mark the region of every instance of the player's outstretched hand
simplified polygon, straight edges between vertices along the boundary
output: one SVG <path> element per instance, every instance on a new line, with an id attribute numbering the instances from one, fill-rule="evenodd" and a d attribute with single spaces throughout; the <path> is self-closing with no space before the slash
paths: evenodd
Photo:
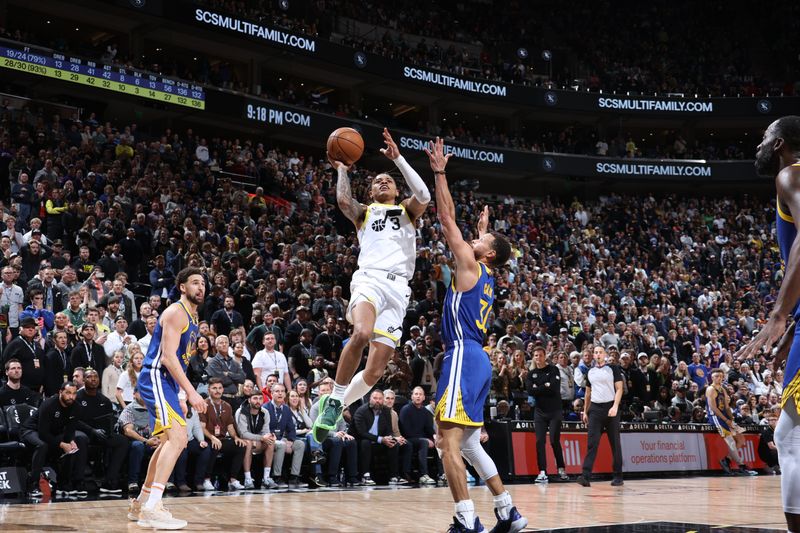
<path id="1" fill-rule="evenodd" d="M 489 220 L 489 208 L 487 204 L 480 213 L 478 224 L 479 237 L 488 232 Z"/>
<path id="2" fill-rule="evenodd" d="M 734 358 L 741 360 L 745 360 L 753 357 L 759 354 L 764 347 L 771 349 L 774 344 L 779 340 L 786 330 L 786 325 L 785 320 L 778 320 L 770 318 L 752 341 L 734 354 Z"/>
<path id="3" fill-rule="evenodd" d="M 207 405 L 205 401 L 200 394 L 193 390 L 187 396 L 187 400 L 191 406 L 195 409 L 196 412 L 201 414 L 206 412 Z"/>
<path id="4" fill-rule="evenodd" d="M 331 156 L 327 151 L 326 155 L 329 162 L 337 172 L 341 167 L 345 170 L 349 170 L 350 166 L 345 164 L 346 163 L 333 159 Z"/>
<path id="5" fill-rule="evenodd" d="M 381 153 L 391 160 L 397 159 L 401 155 L 398 148 L 387 128 L 383 128 L 383 137 L 386 148 L 380 149 Z"/>
<path id="6" fill-rule="evenodd" d="M 436 137 L 436 140 L 430 143 L 430 150 L 427 146 L 423 149 L 429 158 L 431 167 L 434 173 L 440 172 L 444 172 L 447 163 L 452 155 L 451 153 L 444 155 L 444 146 L 443 139 Z"/>

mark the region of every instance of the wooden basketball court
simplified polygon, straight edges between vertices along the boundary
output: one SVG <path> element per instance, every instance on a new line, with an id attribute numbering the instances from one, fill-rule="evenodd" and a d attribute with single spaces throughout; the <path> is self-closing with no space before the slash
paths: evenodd
<path id="1" fill-rule="evenodd" d="M 775 476 L 753 477 L 711 477 L 629 480 L 620 488 L 611 487 L 608 481 L 593 483 L 589 489 L 575 483 L 508 486 L 516 505 L 530 520 L 529 531 L 592 526 L 613 526 L 598 529 L 604 531 L 688 532 L 693 531 L 755 531 L 751 528 L 785 531 L 780 495 L 780 478 Z M 335 491 L 244 492 L 237 494 L 166 498 L 165 504 L 175 516 L 190 521 L 185 531 L 268 532 L 326 533 L 331 532 L 445 532 L 451 520 L 453 506 L 448 488 L 413 488 Z M 0 506 L 1 531 L 115 532 L 122 531 L 145 531 L 126 519 L 127 500 L 108 500 Z M 488 532 L 494 525 L 491 494 L 484 486 L 469 489 L 477 510 Z M 672 522 L 674 526 L 654 526 L 647 522 Z M 713 527 L 688 527 L 703 524 Z"/>

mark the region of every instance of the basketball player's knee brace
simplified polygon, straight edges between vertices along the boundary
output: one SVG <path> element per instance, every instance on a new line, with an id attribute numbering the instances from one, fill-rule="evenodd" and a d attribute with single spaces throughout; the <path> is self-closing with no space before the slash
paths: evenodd
<path id="1" fill-rule="evenodd" d="M 480 428 L 470 428 L 465 430 L 461 448 L 463 456 L 469 464 L 473 466 L 482 480 L 487 480 L 497 475 L 498 473 L 496 466 L 493 461 L 480 444 Z"/>

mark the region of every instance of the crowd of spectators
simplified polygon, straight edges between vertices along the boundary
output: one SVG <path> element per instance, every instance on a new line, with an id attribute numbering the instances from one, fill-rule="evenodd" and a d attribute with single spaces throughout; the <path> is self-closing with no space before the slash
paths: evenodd
<path id="1" fill-rule="evenodd" d="M 706 135 L 688 141 L 682 133 L 669 131 L 659 133 L 655 138 L 622 131 L 601 133 L 595 127 L 578 124 L 526 127 L 518 131 L 510 131 L 497 124 L 481 121 L 470 124 L 464 121 L 452 120 L 437 124 L 419 121 L 414 129 L 418 133 L 435 136 L 468 144 L 491 146 L 527 151 L 564 153 L 616 158 L 654 158 L 720 160 L 734 160 L 752 157 L 754 148 L 748 137 L 722 139 Z M 53 37 L 44 40 L 33 33 L 19 30 L 13 31 L 0 28 L 0 37 L 32 43 L 43 43 L 63 52 L 76 47 L 83 53 L 100 60 L 172 76 L 194 83 L 200 83 L 250 93 L 252 88 L 249 80 L 230 63 L 223 60 L 213 60 L 202 54 L 195 53 L 194 59 L 181 60 L 180 55 L 161 50 L 148 57 L 130 58 L 121 53 L 114 44 L 96 49 L 81 47 L 75 42 Z M 357 119 L 404 129 L 394 116 L 391 109 L 376 109 L 372 114 L 352 105 L 341 97 L 321 90 L 318 84 L 299 81 L 288 76 L 266 76 L 260 87 L 260 96 L 341 117 Z M 278 10 L 275 15 L 286 21 L 286 13 Z M 223 2 L 219 8 L 232 7 Z M 313 25 L 302 30 L 313 31 Z"/>
<path id="2" fill-rule="evenodd" d="M 23 440 L 35 449 L 35 469 L 59 446 L 73 463 L 85 461 L 87 441 L 108 446 L 117 460 L 100 486 L 110 491 L 124 485 L 119 470 L 127 452 L 129 485 L 134 491 L 153 440 L 145 426 L 136 391 L 136 375 L 176 273 L 186 266 L 200 266 L 207 276 L 207 297 L 199 310 L 202 332 L 189 369 L 190 381 L 214 403 L 192 431 L 198 445 L 187 447 L 195 488 L 210 490 L 215 467 L 219 485 L 237 488 L 254 482 L 242 450 L 264 451 L 263 486 L 298 484 L 305 462 L 324 484 L 373 483 L 368 458 L 375 448 L 388 454 L 389 472 L 379 480 L 402 484 L 410 477 L 412 449 L 422 461 L 433 437 L 427 424 L 411 429 L 403 423 L 403 409 L 425 409 L 441 369 L 440 308 L 452 271 L 433 205 L 418 221 L 418 255 L 403 340 L 379 385 L 387 393 L 372 394 L 325 447 L 329 461 L 325 474 L 307 437 L 312 401 L 335 374 L 338 357 L 350 333 L 344 315 L 358 252 L 357 235 L 336 209 L 334 174 L 326 160 L 292 151 L 280 151 L 259 142 L 168 130 L 156 138 L 140 132 L 136 125 L 110 124 L 93 115 L 71 120 L 5 108 L 0 111 L 0 160 L 12 177 L 11 204 L 2 203 L 0 325 L 6 383 L 0 397 L 23 403 L 46 396 L 47 409 L 23 427 Z M 488 202 L 494 227 L 517 245 L 509 265 L 497 271 L 496 298 L 486 350 L 495 368 L 490 403 L 500 416 L 530 417 L 532 403 L 524 384 L 532 348 L 540 343 L 565 375 L 562 397 L 569 418 L 573 400 L 578 402 L 592 344 L 602 344 L 627 375 L 623 418 L 643 421 L 649 411 L 676 421 L 705 420 L 703 396 L 709 368 L 725 368 L 736 414 L 743 423 L 759 423 L 780 399 L 782 375 L 766 356 L 740 363 L 731 356 L 760 326 L 774 301 L 782 270 L 774 235 L 774 198 L 606 195 L 583 203 L 552 198 L 485 198 L 463 191 L 455 201 L 465 237 L 470 238 L 479 209 Z M 72 409 L 81 414 L 85 396 L 96 398 L 103 396 L 83 425 L 44 436 L 41 421 L 45 414 Z M 401 420 L 387 436 L 370 432 L 376 412 L 391 415 L 386 396 Z M 260 185 L 253 195 L 220 176 L 218 169 L 251 176 Z M 366 201 L 370 172 L 354 169 L 352 193 Z M 83 469 L 73 466 L 68 492 L 81 491 Z M 416 467 L 420 483 L 435 482 L 421 463 Z M 240 406 L 257 419 L 254 425 L 242 424 Z M 182 472 L 174 484 L 191 488 Z M 428 413 L 409 417 L 417 424 L 432 415 Z M 345 476 L 339 479 L 339 459 L 345 463 Z"/>

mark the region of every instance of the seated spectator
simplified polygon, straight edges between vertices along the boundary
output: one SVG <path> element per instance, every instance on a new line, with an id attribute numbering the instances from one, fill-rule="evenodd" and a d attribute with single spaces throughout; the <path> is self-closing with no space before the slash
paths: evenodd
<path id="1" fill-rule="evenodd" d="M 774 433 L 778 418 L 779 412 L 772 411 L 767 416 L 767 426 L 762 430 L 759 441 L 758 448 L 759 457 L 766 463 L 769 470 L 774 474 L 780 474 L 780 466 L 778 462 L 778 455 L 776 446 L 774 442 Z"/>
<path id="2" fill-rule="evenodd" d="M 270 430 L 275 436 L 275 453 L 273 463 L 273 470 L 278 484 L 282 487 L 296 488 L 308 485 L 300 482 L 299 478 L 305 449 L 305 441 L 297 437 L 295 423 L 290 409 L 286 402 L 286 390 L 282 384 L 277 383 L 272 386 L 272 398 L 266 407 L 270 417 Z M 282 475 L 285 455 L 292 455 L 292 461 L 289 480 L 285 482 Z"/>
<path id="3" fill-rule="evenodd" d="M 240 364 L 235 361 L 229 354 L 229 343 L 226 335 L 219 335 L 215 341 L 216 354 L 210 359 L 206 370 L 209 377 L 219 379 L 223 387 L 222 398 L 229 403 L 233 402 L 238 392 L 238 386 L 244 383 L 246 377 Z"/>
<path id="4" fill-rule="evenodd" d="M 137 342 L 135 337 L 127 333 L 128 323 L 124 316 L 118 315 L 114 320 L 114 329 L 110 332 L 103 345 L 107 360 L 110 360 L 116 350 L 123 350 L 126 354 L 131 344 Z"/>
<path id="5" fill-rule="evenodd" d="M 362 478 L 362 486 L 372 486 L 376 484 L 370 474 L 373 451 L 377 448 L 384 448 L 388 457 L 389 483 L 393 485 L 403 483 L 398 475 L 400 443 L 393 435 L 391 423 L 392 419 L 389 409 L 384 406 L 384 393 L 376 388 L 370 395 L 369 403 L 363 405 L 357 409 L 354 415 L 351 430 L 359 444 L 359 468 Z"/>
<path id="6" fill-rule="evenodd" d="M 95 342 L 96 326 L 91 322 L 86 322 L 80 329 L 81 340 L 72 351 L 70 357 L 70 368 L 82 367 L 85 368 L 90 367 L 100 371 L 105 369 L 106 354 L 101 345 Z"/>
<path id="7" fill-rule="evenodd" d="M 15 358 L 21 365 L 22 369 L 21 384 L 40 394 L 44 388 L 46 375 L 44 351 L 39 343 L 35 341 L 37 324 L 35 319 L 31 317 L 20 318 L 20 326 L 19 335 L 11 340 L 6 346 L 2 353 L 3 360 L 8 361 Z"/>
<path id="8" fill-rule="evenodd" d="M 128 451 L 128 438 L 114 431 L 115 419 L 112 401 L 103 395 L 99 393 L 100 382 L 98 373 L 93 369 L 88 369 L 85 373 L 85 387 L 77 392 L 76 399 L 78 406 L 78 428 L 88 436 L 90 444 L 99 446 L 104 450 L 103 457 L 103 465 L 104 479 L 99 489 L 101 493 L 120 494 L 122 490 L 119 484 L 119 477 L 123 463 Z"/>
<path id="9" fill-rule="evenodd" d="M 237 363 L 240 365 L 247 381 L 250 381 L 254 386 L 256 379 L 253 368 L 249 359 L 244 355 L 245 346 L 243 341 L 236 341 L 230 349 L 229 354 L 233 359 Z"/>
<path id="10" fill-rule="evenodd" d="M 128 362 L 124 371 L 120 374 L 116 384 L 115 400 L 122 410 L 130 403 L 134 401 L 134 392 L 138 379 L 138 374 L 142 371 L 144 356 L 140 353 L 136 353 Z"/>
<path id="11" fill-rule="evenodd" d="M 47 333 L 55 326 L 55 316 L 53 312 L 44 307 L 44 293 L 42 289 L 38 288 L 34 288 L 28 291 L 28 297 L 30 304 L 20 314 L 20 320 L 24 320 L 27 316 L 36 320 L 38 337 L 43 348 Z"/>
<path id="12" fill-rule="evenodd" d="M 313 365 L 307 379 L 307 383 L 310 383 L 310 394 L 312 398 L 316 398 L 320 396 L 319 385 L 329 377 L 329 373 L 325 366 L 325 360 L 323 356 L 318 354 L 315 357 L 313 361 Z"/>
<path id="13" fill-rule="evenodd" d="M 290 349 L 288 355 L 288 362 L 292 383 L 296 383 L 300 378 L 305 379 L 309 374 L 311 369 L 309 363 L 316 355 L 316 347 L 312 344 L 313 338 L 313 330 L 305 328 L 300 332 L 299 342 Z"/>
<path id="14" fill-rule="evenodd" d="M 68 337 L 66 332 L 62 331 L 55 331 L 53 337 L 53 347 L 49 349 L 45 355 L 44 363 L 46 368 L 46 373 L 44 387 L 45 395 L 49 396 L 57 393 L 61 384 L 69 379 L 68 373 L 70 364 L 68 351 Z"/>
<path id="15" fill-rule="evenodd" d="M 243 463 L 246 442 L 239 437 L 236 429 L 231 405 L 223 400 L 223 387 L 221 379 L 213 377 L 209 379 L 209 397 L 206 401 L 207 406 L 206 412 L 200 414 L 200 421 L 203 427 L 203 433 L 210 443 L 212 448 L 212 456 L 205 474 L 205 480 L 210 481 L 219 454 L 223 462 L 228 479 L 228 490 L 242 490 L 243 486 L 237 479 Z"/>
<path id="16" fill-rule="evenodd" d="M 437 481 L 428 475 L 427 456 L 430 450 L 435 452 L 433 415 L 425 406 L 425 391 L 419 386 L 412 391 L 411 402 L 406 404 L 400 411 L 399 418 L 400 431 L 417 457 L 420 476 L 419 481 L 420 485 L 435 485 Z M 409 476 L 411 471 L 411 453 L 407 453 L 404 461 L 403 470 L 405 476 Z"/>
<path id="17" fill-rule="evenodd" d="M 34 407 L 38 405 L 40 396 L 21 383 L 22 371 L 22 366 L 18 359 L 8 359 L 4 366 L 7 382 L 2 386 L 0 386 L 0 407 L 19 404 L 26 404 Z"/>
<path id="18" fill-rule="evenodd" d="M 357 444 L 355 438 L 347 432 L 347 424 L 343 417 L 337 424 L 335 430 L 330 432 L 322 444 L 322 448 L 326 455 L 326 473 L 325 484 L 332 487 L 345 486 L 354 486 L 359 484 L 357 458 Z M 319 395 L 331 394 L 333 388 L 333 378 L 327 377 L 319 385 Z M 319 400 L 317 399 L 311 406 L 309 417 L 313 422 L 319 415 Z M 345 459 L 344 467 L 345 471 L 344 481 L 340 483 L 339 474 L 343 454 Z"/>
<path id="19" fill-rule="evenodd" d="M 89 441 L 87 435 L 77 429 L 78 409 L 75 403 L 77 388 L 74 383 L 68 381 L 63 383 L 58 394 L 46 399 L 41 405 L 23 424 L 20 432 L 22 440 L 33 452 L 32 464 L 28 482 L 31 494 L 41 496 L 38 485 L 43 467 L 50 457 L 60 462 L 58 477 L 59 482 L 58 489 L 60 493 L 68 495 L 86 496 L 88 492 L 84 484 L 84 478 L 87 461 Z"/>
<path id="20" fill-rule="evenodd" d="M 194 486 L 197 491 L 215 491 L 214 485 L 205 477 L 208 465 L 211 458 L 212 449 L 205 438 L 199 417 L 192 407 L 185 402 L 180 403 L 187 408 L 184 414 L 188 438 L 187 445 L 179 456 L 174 469 L 175 486 L 182 492 L 191 492 L 191 488 L 187 483 L 187 469 L 190 458 L 194 458 Z"/>
<path id="21" fill-rule="evenodd" d="M 271 467 L 273 460 L 276 437 L 270 430 L 270 416 L 268 410 L 263 405 L 263 397 L 260 391 L 251 387 L 247 401 L 243 403 L 236 412 L 234 416 L 239 434 L 246 443 L 243 465 L 244 471 L 244 489 L 251 489 L 255 487 L 251 472 L 252 460 L 254 455 L 263 454 L 264 462 L 264 470 L 261 485 L 261 489 L 274 489 L 279 487 L 271 477 Z"/>
<path id="22" fill-rule="evenodd" d="M 109 365 L 104 369 L 102 379 L 102 394 L 114 402 L 118 402 L 116 397 L 118 380 L 124 371 L 122 367 L 124 356 L 123 352 L 118 350 L 113 355 Z"/>
<path id="23" fill-rule="evenodd" d="M 151 434 L 151 430 L 148 410 L 144 405 L 139 393 L 138 388 L 134 388 L 133 399 L 124 409 L 119 417 L 119 425 L 124 436 L 128 438 L 130 442 L 128 458 L 128 494 L 135 494 L 139 489 L 139 480 L 144 460 L 149 458 L 159 445 L 159 439 Z"/>

